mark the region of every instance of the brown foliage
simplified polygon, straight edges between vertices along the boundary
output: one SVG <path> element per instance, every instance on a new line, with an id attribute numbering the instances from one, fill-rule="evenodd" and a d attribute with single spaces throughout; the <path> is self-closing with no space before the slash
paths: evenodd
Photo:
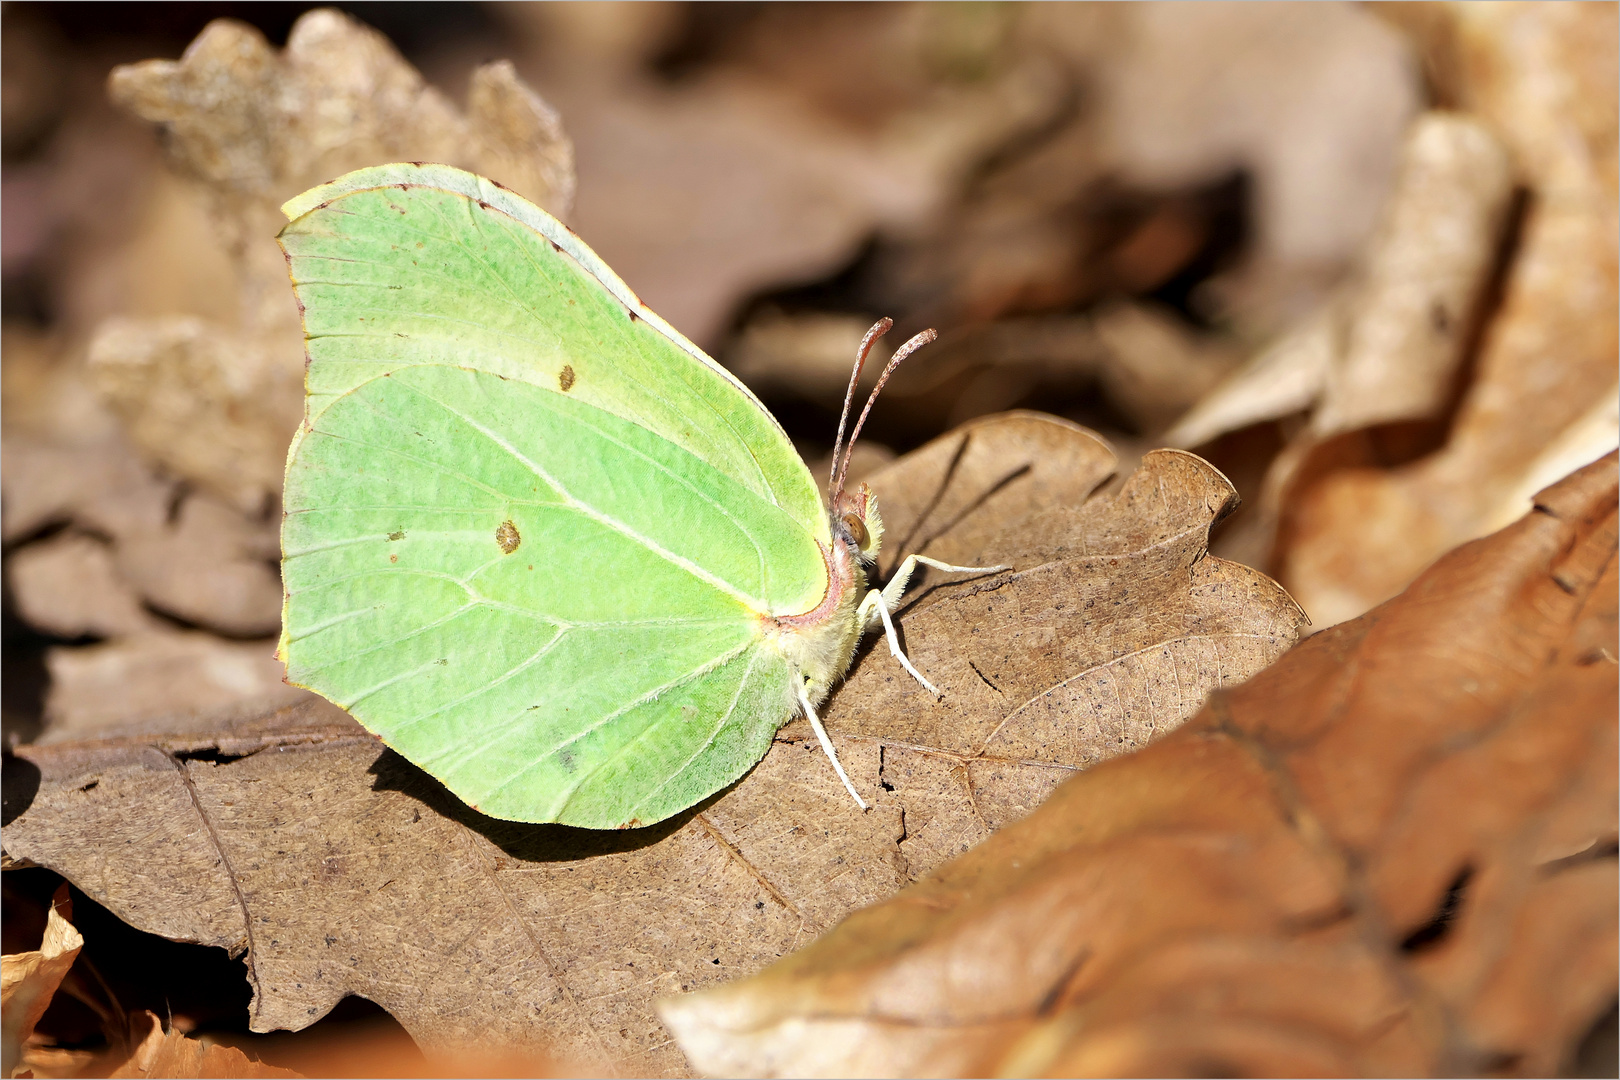
<path id="1" fill-rule="evenodd" d="M 1208 554 L 1208 531 L 1246 497 L 1215 550 L 1282 575 L 1321 626 L 1365 612 L 1455 545 L 1516 521 L 1539 489 L 1615 445 L 1615 5 L 651 5 L 462 6 L 479 31 L 412 45 L 330 10 L 208 25 L 179 6 L 148 6 L 173 46 L 54 33 L 71 5 L 6 5 L 4 433 L 7 904 L 31 880 L 40 924 L 56 868 L 73 879 L 87 929 L 98 899 L 137 928 L 231 951 L 214 975 L 148 975 L 143 1001 L 61 1018 L 96 995 L 104 936 L 87 944 L 31 1042 L 7 1036 L 37 1074 L 248 1072 L 255 1045 L 307 1075 L 519 1075 L 560 1067 L 617 1071 L 1548 1072 L 1614 991 L 1613 468 L 1547 491 L 1528 520 L 1448 557 L 1405 595 L 1233 690 L 1292 644 L 1299 610 L 1269 578 Z M 662 828 L 612 837 L 482 819 L 328 707 L 285 685 L 267 639 L 278 621 L 274 496 L 302 390 L 295 310 L 273 242 L 280 200 L 352 167 L 410 158 L 446 159 L 506 182 L 569 220 L 653 306 L 749 382 L 811 456 L 825 449 L 855 343 L 879 313 L 942 337 L 891 383 L 871 429 L 856 457 L 889 521 L 882 573 L 908 552 L 1017 570 L 993 576 L 920 575 L 898 620 L 909 652 L 946 695 L 934 702 L 870 641 L 825 717 L 873 811 L 858 815 L 799 722 L 742 783 Z M 347 993 L 377 1000 L 438 1057 L 354 1032 L 350 1008 L 297 1035 L 241 1032 L 307 1026 Z M 253 1006 L 195 1003 L 246 975 Z M 651 1004 L 687 988 L 704 992 L 669 1004 L 679 1047 Z M 144 1014 L 193 976 L 192 1005 Z"/>
<path id="2" fill-rule="evenodd" d="M 912 654 L 946 691 L 942 703 L 919 691 L 882 647 L 868 648 L 825 712 L 842 759 L 875 808 L 863 815 L 849 801 L 808 731 L 789 724 L 763 763 L 733 789 L 660 827 L 618 834 L 498 822 L 469 811 L 323 701 L 267 713 L 209 714 L 51 737 L 17 752 L 41 772 L 38 793 L 5 834 L 8 854 L 56 869 L 132 925 L 175 939 L 217 944 L 248 959 L 254 1030 L 305 1027 L 351 992 L 379 1002 L 426 1046 L 551 1046 L 564 1055 L 632 1071 L 681 1072 L 684 1065 L 651 1011 L 651 998 L 756 970 L 1029 811 L 1066 775 L 1143 743 L 1195 712 L 1207 692 L 1257 672 L 1293 642 L 1299 611 L 1275 585 L 1253 570 L 1204 556 L 1208 527 L 1229 505 L 1232 490 L 1208 465 L 1179 451 L 1150 456 L 1117 496 L 1085 497 L 1112 471 L 1112 455 L 1094 435 L 1048 417 L 1015 414 L 976 422 L 871 476 L 897 545 L 949 558 L 977 552 L 1018 566 L 1010 576 L 920 583 L 917 605 L 899 617 Z"/>
<path id="3" fill-rule="evenodd" d="M 1038 810 L 886 903 L 859 912 L 818 941 L 752 979 L 662 1003 L 662 1013 L 700 1070 L 723 1075 L 1412 1075 L 1551 1072 L 1612 995 L 1616 976 L 1616 457 L 1612 454 L 1538 496 L 1536 510 L 1508 529 L 1451 553 L 1393 602 L 1314 638 L 1241 688 L 1221 692 L 1184 728 L 1137 753 L 1073 777 Z"/>

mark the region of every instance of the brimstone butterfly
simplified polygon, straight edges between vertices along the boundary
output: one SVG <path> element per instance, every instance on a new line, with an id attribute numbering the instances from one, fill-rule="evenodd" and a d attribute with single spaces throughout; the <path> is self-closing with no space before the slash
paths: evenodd
<path id="1" fill-rule="evenodd" d="M 323 694 L 477 810 L 499 818 L 603 828 L 653 824 L 735 782 L 765 755 L 779 726 L 803 709 L 841 779 L 863 807 L 815 713 L 867 629 L 885 626 L 893 655 L 932 691 L 901 653 L 890 616 L 917 561 L 949 570 L 977 570 L 909 557 L 883 592 L 866 592 L 865 570 L 881 544 L 881 518 L 868 488 L 846 491 L 836 449 L 829 507 L 781 427 L 746 387 L 652 312 L 568 229 L 526 200 L 488 180 L 444 165 L 396 164 L 356 171 L 287 202 L 281 236 L 307 337 L 306 416 L 288 452 L 282 537 L 285 598 L 280 654 L 291 682 Z M 919 335 L 897 352 L 893 364 L 932 335 Z M 869 332 L 859 359 L 889 324 Z"/>

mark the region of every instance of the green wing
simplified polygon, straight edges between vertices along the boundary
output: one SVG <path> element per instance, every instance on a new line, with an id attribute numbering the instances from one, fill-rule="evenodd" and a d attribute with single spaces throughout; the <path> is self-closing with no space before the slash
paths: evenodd
<path id="1" fill-rule="evenodd" d="M 498 817 L 602 827 L 660 820 L 733 781 L 763 755 L 775 730 L 794 706 L 793 678 L 781 656 L 762 642 L 757 612 L 788 595 L 813 605 L 826 583 L 816 542 L 785 512 L 686 450 L 593 406 L 491 374 L 455 368 L 414 367 L 379 377 L 334 400 L 314 422 L 288 470 L 283 541 L 287 597 L 283 644 L 290 679 L 330 698 L 473 806 Z"/>
<path id="2" fill-rule="evenodd" d="M 386 371 L 412 365 L 457 365 L 492 372 L 596 405 L 685 448 L 786 510 L 823 544 L 831 539 L 818 487 L 775 419 L 741 383 L 642 304 L 625 284 L 571 231 L 534 205 L 491 181 L 449 166 L 395 164 L 356 171 L 293 199 L 281 208 L 291 220 L 280 234 L 308 337 L 307 414 L 312 421 L 341 394 Z"/>
<path id="3" fill-rule="evenodd" d="M 808 472 L 766 411 L 723 371 L 650 317 L 575 238 L 570 253 L 533 225 L 553 221 L 499 188 L 488 188 L 531 217 L 527 222 L 446 188 L 381 189 L 373 182 L 406 166 L 355 173 L 288 206 L 328 193 L 283 233 L 309 336 L 309 414 L 289 453 L 283 533 L 285 604 L 281 653 L 292 681 L 325 695 L 476 808 L 498 817 L 599 827 L 655 823 L 731 783 L 763 756 L 776 729 L 795 707 L 794 671 L 763 638 L 761 614 L 810 610 L 826 591 L 824 512 Z M 471 186 L 488 182 L 443 168 Z"/>

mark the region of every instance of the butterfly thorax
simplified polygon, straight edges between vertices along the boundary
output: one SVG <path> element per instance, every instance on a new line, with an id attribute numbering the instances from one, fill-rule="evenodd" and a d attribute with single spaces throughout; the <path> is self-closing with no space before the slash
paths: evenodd
<path id="1" fill-rule="evenodd" d="M 884 530 L 875 497 L 864 483 L 854 492 L 838 492 L 829 511 L 832 544 L 822 548 L 828 575 L 827 590 L 818 606 L 806 612 L 769 617 L 766 630 L 767 636 L 806 681 L 806 691 L 812 702 L 819 704 L 836 681 L 846 673 L 863 631 L 856 614 L 867 587 L 867 567 L 875 562 Z"/>

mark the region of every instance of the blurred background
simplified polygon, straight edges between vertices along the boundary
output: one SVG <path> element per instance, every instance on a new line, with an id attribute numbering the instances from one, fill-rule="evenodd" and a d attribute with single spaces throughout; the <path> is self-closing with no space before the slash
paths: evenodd
<path id="1" fill-rule="evenodd" d="M 653 308 L 750 382 L 813 463 L 828 452 L 855 344 L 879 315 L 896 319 L 891 345 L 930 325 L 942 338 L 898 373 L 868 429 L 864 469 L 977 415 L 1013 408 L 1041 408 L 1104 432 L 1130 461 L 1254 349 L 1320 305 L 1374 230 L 1398 165 L 1403 133 L 1426 100 L 1420 61 L 1406 35 L 1370 11 L 1345 5 L 1173 6 L 946 4 L 358 4 L 353 27 L 306 27 L 319 75 L 275 67 L 308 4 L 6 4 L 4 8 L 4 334 L 6 445 L 6 724 L 28 737 L 46 713 L 83 718 L 197 706 L 273 689 L 279 675 L 259 642 L 278 627 L 276 501 L 284 447 L 301 409 L 295 308 L 273 240 L 279 201 L 363 163 L 460 156 L 559 213 Z M 556 112 L 561 139 L 480 158 L 469 106 L 473 70 L 500 58 Z M 180 56 L 210 22 L 224 17 L 238 27 L 199 52 L 191 82 L 108 85 L 115 66 Z M 1269 429 L 1244 434 L 1260 448 L 1222 461 L 1245 488 L 1283 436 Z M 523 160 L 556 153 L 550 182 Z M 117 648 L 61 649 L 110 639 Z"/>
<path id="2" fill-rule="evenodd" d="M 297 312 L 274 239 L 281 201 L 352 168 L 394 160 L 445 160 L 498 178 L 566 220 L 655 310 L 750 383 L 816 469 L 830 447 L 855 345 L 880 315 L 896 319 L 891 345 L 928 326 L 941 337 L 899 371 L 874 415 L 855 471 L 868 472 L 975 416 L 1019 407 L 1053 412 L 1104 434 L 1129 474 L 1143 450 L 1173 444 L 1197 451 L 1227 472 L 1246 502 L 1215 537 L 1214 551 L 1277 575 L 1321 626 L 1354 616 L 1396 592 L 1439 553 L 1522 514 L 1533 491 L 1615 445 L 1615 5 L 474 3 L 8 3 L 1 5 L 3 178 L 3 712 L 6 746 L 190 711 L 255 708 L 292 699 L 272 652 L 279 621 L 278 498 L 285 447 L 303 407 Z"/>

